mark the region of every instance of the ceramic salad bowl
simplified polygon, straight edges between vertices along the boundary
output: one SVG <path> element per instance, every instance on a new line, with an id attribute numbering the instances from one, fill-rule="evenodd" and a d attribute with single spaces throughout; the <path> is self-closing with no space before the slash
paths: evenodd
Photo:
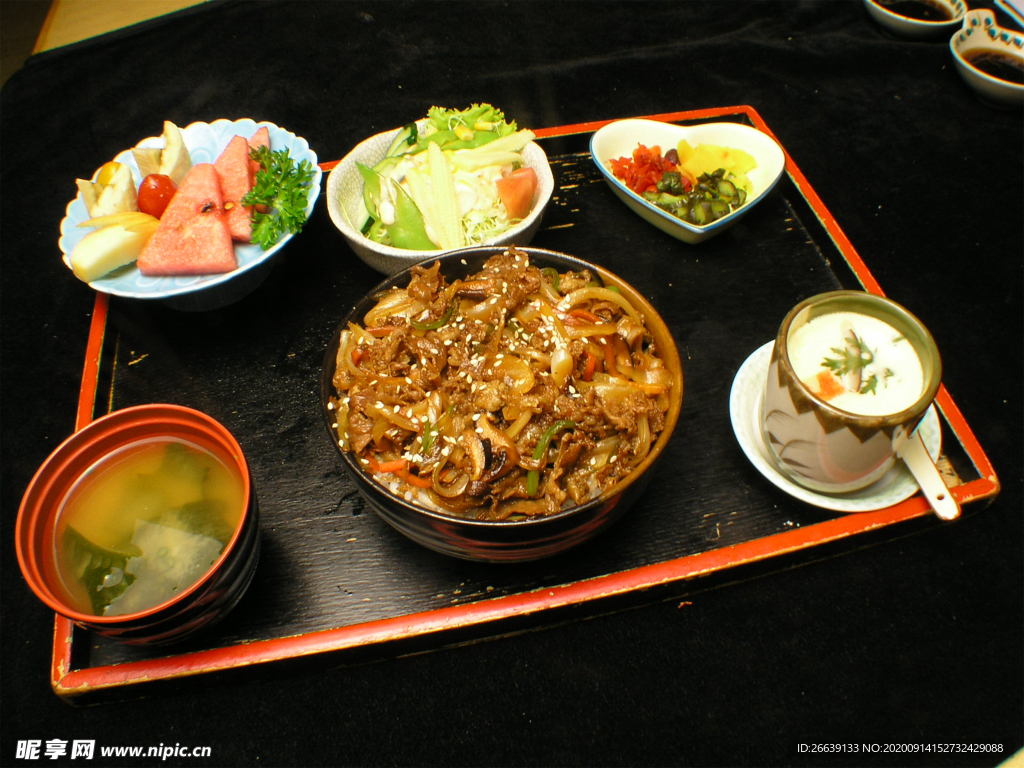
<path id="1" fill-rule="evenodd" d="M 361 233 L 366 216 L 363 194 L 364 182 L 356 163 L 372 167 L 384 158 L 395 137 L 402 129 L 398 128 L 369 137 L 350 151 L 329 173 L 326 190 L 328 211 L 332 221 L 359 258 L 372 268 L 385 274 L 394 274 L 414 264 L 443 254 L 444 250 L 412 250 L 376 243 Z M 540 227 L 544 211 L 550 200 L 554 189 L 553 175 L 545 151 L 535 142 L 530 142 L 523 151 L 524 164 L 536 171 L 538 184 L 533 205 L 528 216 L 498 236 L 486 241 L 483 245 L 528 245 Z M 426 121 L 418 121 L 421 127 Z"/>

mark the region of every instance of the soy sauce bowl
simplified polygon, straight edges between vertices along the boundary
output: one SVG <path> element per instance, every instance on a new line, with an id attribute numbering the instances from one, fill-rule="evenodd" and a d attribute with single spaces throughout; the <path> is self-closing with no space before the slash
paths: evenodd
<path id="1" fill-rule="evenodd" d="M 342 321 L 327 346 L 320 382 L 322 412 L 330 439 L 340 453 L 343 468 L 374 512 L 402 535 L 435 552 L 464 560 L 495 563 L 525 562 L 558 555 L 589 540 L 619 520 L 640 497 L 652 479 L 679 418 L 683 394 L 683 373 L 677 347 L 667 326 L 643 294 L 603 268 L 562 253 L 527 247 L 516 249 L 528 255 L 531 263 L 542 268 L 552 267 L 561 272 L 588 269 L 606 285 L 614 285 L 644 317 L 644 324 L 673 380 L 664 428 L 641 463 L 627 476 L 586 503 L 547 516 L 521 520 L 481 520 L 456 517 L 397 496 L 371 477 L 353 454 L 340 448 L 330 402 L 335 393 L 333 382 L 341 333 L 350 322 L 361 324 L 366 313 L 375 306 L 381 291 L 408 285 L 411 275 L 409 268 L 383 281 L 354 307 Z M 441 272 L 449 281 L 479 272 L 487 259 L 504 251 L 503 247 L 483 246 L 454 251 L 439 257 Z"/>
<path id="2" fill-rule="evenodd" d="M 16 552 L 24 578 L 36 596 L 57 613 L 94 634 L 132 645 L 159 645 L 176 642 L 218 621 L 238 603 L 252 580 L 259 556 L 259 511 L 248 466 L 239 444 L 227 429 L 211 417 L 196 410 L 174 405 L 154 404 L 122 409 L 97 419 L 61 443 L 37 471 L 23 497 L 16 523 Z M 122 615 L 99 615 L 80 611 L 66 589 L 57 565 L 56 538 L 60 513 L 73 491 L 92 481 L 90 475 L 100 462 L 137 444 L 160 439 L 180 440 L 203 452 L 216 455 L 241 482 L 241 510 L 229 540 L 223 546 L 219 556 L 198 579 L 163 602 L 146 609 Z"/>
<path id="3" fill-rule="evenodd" d="M 942 38 L 950 34 L 961 25 L 967 12 L 967 6 L 964 0 L 864 0 L 865 7 L 869 15 L 888 32 L 903 38 L 924 40 Z"/>
<path id="4" fill-rule="evenodd" d="M 1010 31 L 998 26 L 994 14 L 990 11 L 981 9 L 968 12 L 962 27 L 950 40 L 950 48 L 958 73 L 982 101 L 999 108 L 1010 109 L 1024 107 L 1024 83 L 1013 82 L 996 76 L 979 68 L 984 59 L 1003 63 L 1024 73 L 1024 33 Z"/>

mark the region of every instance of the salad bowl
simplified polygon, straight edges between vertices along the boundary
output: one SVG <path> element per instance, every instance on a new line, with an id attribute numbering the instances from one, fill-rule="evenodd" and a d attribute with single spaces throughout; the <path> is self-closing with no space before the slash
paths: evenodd
<path id="1" fill-rule="evenodd" d="M 363 182 L 357 164 L 373 167 L 384 157 L 393 140 L 402 129 L 395 129 L 371 137 L 360 143 L 331 170 L 328 176 L 326 193 L 328 211 L 331 219 L 358 257 L 373 269 L 388 275 L 397 273 L 409 266 L 443 254 L 445 250 L 410 250 L 377 243 L 364 236 L 361 231 L 366 215 L 363 200 Z M 537 192 L 529 215 L 513 227 L 481 244 L 501 246 L 529 244 L 540 227 L 544 211 L 554 191 L 553 175 L 545 151 L 535 142 L 530 142 L 523 151 L 525 165 L 536 171 L 538 182 Z M 421 128 L 425 121 L 418 121 Z"/>
<path id="2" fill-rule="evenodd" d="M 174 308 L 187 311 L 215 309 L 237 301 L 259 286 L 270 270 L 273 258 L 294 236 L 289 233 L 268 249 L 252 243 L 236 243 L 234 247 L 239 266 L 233 271 L 219 274 L 188 276 L 146 277 L 133 265 L 117 270 L 89 283 L 95 291 L 133 299 L 162 300 Z M 313 169 L 313 180 L 308 192 L 306 215 L 308 219 L 320 194 L 322 175 L 317 156 L 305 139 L 272 123 L 245 118 L 237 120 L 218 119 L 211 123 L 194 122 L 180 130 L 193 164 L 213 163 L 235 135 L 250 136 L 263 126 L 268 127 L 271 150 L 287 149 L 295 162 L 308 161 Z M 66 265 L 71 268 L 70 255 L 76 245 L 90 230 L 77 226 L 90 216 L 80 193 L 68 205 L 60 227 L 59 245 Z M 115 156 L 114 161 L 130 166 L 136 188 L 143 179 L 130 148 Z M 163 147 L 163 138 L 149 137 L 137 143 L 138 147 Z"/>
<path id="3" fill-rule="evenodd" d="M 592 158 L 614 193 L 632 210 L 643 219 L 671 236 L 690 244 L 700 243 L 730 228 L 764 198 L 776 185 L 785 169 L 785 154 L 773 139 L 755 128 L 736 123 L 712 123 L 690 126 L 683 126 L 646 119 L 626 119 L 607 124 L 594 133 L 590 146 Z M 661 148 L 663 152 L 675 147 L 684 139 L 694 147 L 704 144 L 743 150 L 754 158 L 757 166 L 747 173 L 751 186 L 745 201 L 737 210 L 703 226 L 689 223 L 660 208 L 629 189 L 612 171 L 611 161 L 630 157 L 638 145 Z"/>

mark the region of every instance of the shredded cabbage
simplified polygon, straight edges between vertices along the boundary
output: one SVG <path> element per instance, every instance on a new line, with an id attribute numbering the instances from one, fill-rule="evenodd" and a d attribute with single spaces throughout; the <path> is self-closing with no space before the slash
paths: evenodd
<path id="1" fill-rule="evenodd" d="M 464 245 L 478 245 L 505 232 L 512 225 L 497 190 L 497 181 L 524 164 L 523 149 L 536 137 L 530 130 L 518 130 L 515 121 L 506 121 L 502 112 L 489 104 L 475 104 L 465 111 L 431 107 L 422 130 L 413 123 L 402 129 L 402 140 L 394 142 L 388 154 L 373 170 L 384 179 L 400 186 L 415 206 L 367 205 L 368 220 L 362 231 L 366 236 L 384 244 L 406 247 L 407 239 L 397 235 L 411 231 L 422 231 L 436 248 L 443 249 Z M 458 223 L 452 217 L 453 204 L 457 207 Z M 385 191 L 384 202 L 391 203 Z M 386 191 L 388 183 L 379 185 Z M 454 202 L 449 198 L 454 190 Z"/>

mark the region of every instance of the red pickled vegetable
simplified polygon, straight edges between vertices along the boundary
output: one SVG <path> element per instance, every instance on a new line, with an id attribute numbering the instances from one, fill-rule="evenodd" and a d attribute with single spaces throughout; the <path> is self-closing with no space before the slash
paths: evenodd
<path id="1" fill-rule="evenodd" d="M 660 146 L 646 147 L 639 143 L 637 149 L 633 151 L 632 158 L 611 159 L 610 164 L 614 175 L 624 183 L 631 191 L 641 195 L 647 191 L 655 191 L 665 172 L 677 171 L 677 166 L 662 156 Z"/>

